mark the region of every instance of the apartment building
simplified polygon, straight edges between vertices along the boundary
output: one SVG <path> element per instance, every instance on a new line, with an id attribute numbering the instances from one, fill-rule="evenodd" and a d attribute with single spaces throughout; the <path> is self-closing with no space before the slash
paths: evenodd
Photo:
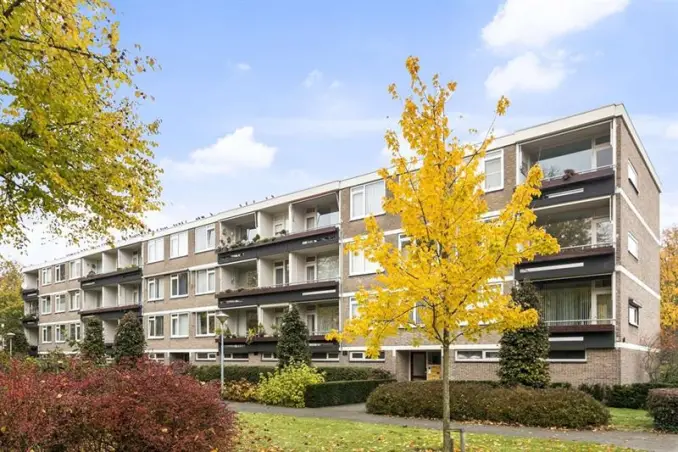
<path id="1" fill-rule="evenodd" d="M 384 214 L 380 203 L 386 188 L 376 172 L 330 183 L 234 209 L 103 248 L 84 251 L 55 261 L 24 269 L 25 330 L 31 346 L 40 354 L 56 348 L 69 352 L 68 338 L 78 339 L 83 335 L 81 320 L 92 315 L 102 319 L 106 344 L 112 343 L 119 318 L 130 310 L 142 315 L 149 357 L 166 363 L 177 360 L 215 364 L 218 354 L 216 311 L 228 312 L 224 356 L 228 364 L 253 365 L 274 364 L 278 325 L 289 306 L 296 306 L 308 327 L 313 361 L 324 365 L 379 366 L 393 371 L 400 380 L 424 379 L 441 360 L 440 347 L 432 344 L 411 345 L 411 338 L 405 333 L 386 342 L 378 359 L 367 359 L 363 341 L 342 344 L 325 340 L 324 335 L 359 313 L 355 291 L 374 282 L 376 266 L 361 255 L 345 255 L 343 245 L 365 231 L 364 217 L 374 214 L 388 241 L 401 246 L 408 241 L 400 228 L 399 218 Z M 541 197 L 532 203 L 540 224 L 560 240 L 561 253 L 518 265 L 510 276 L 496 282 L 506 292 L 515 282 L 529 280 L 538 286 L 544 300 L 543 315 L 550 331 L 552 380 L 576 383 L 626 383 L 646 380 L 641 362 L 649 340 L 659 332 L 660 182 L 623 105 L 612 105 L 522 130 L 496 140 L 484 163 L 486 197 L 491 215 L 503 207 L 532 164 L 540 163 L 545 173 Z M 452 369 L 453 379 L 496 379 L 499 336 L 489 334 L 476 343 L 454 344 Z"/>

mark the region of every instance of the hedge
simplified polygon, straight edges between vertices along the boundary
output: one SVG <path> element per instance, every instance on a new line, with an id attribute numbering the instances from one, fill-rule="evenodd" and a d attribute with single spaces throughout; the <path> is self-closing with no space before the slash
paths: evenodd
<path id="1" fill-rule="evenodd" d="M 678 389 L 674 388 L 664 388 L 662 389 L 650 389 L 647 401 L 647 406 L 648 410 L 654 419 L 654 425 L 656 429 L 664 431 L 674 432 L 678 432 Z"/>
<path id="2" fill-rule="evenodd" d="M 374 380 L 392 379 L 393 375 L 389 372 L 379 368 L 357 367 L 318 367 L 318 369 L 324 373 L 326 382 L 335 381 Z M 224 367 L 224 381 L 234 381 L 245 380 L 254 383 L 259 383 L 260 374 L 266 374 L 273 371 L 276 368 L 272 366 L 241 366 L 229 365 Z M 220 379 L 220 365 L 203 365 L 192 367 L 189 373 L 194 377 L 200 381 L 206 382 Z"/>
<path id="3" fill-rule="evenodd" d="M 564 388 L 532 389 L 521 387 L 502 387 L 485 384 L 451 382 L 450 387 L 451 419 L 457 421 L 486 421 L 540 427 L 584 428 L 606 425 L 609 420 L 609 411 L 602 404 L 583 392 Z M 442 418 L 442 381 L 429 381 L 427 382 L 403 382 L 381 385 L 370 394 L 367 401 L 367 411 L 371 413 L 405 417 Z"/>
<path id="4" fill-rule="evenodd" d="M 599 401 L 610 407 L 621 408 L 642 409 L 646 407 L 646 403 L 649 391 L 653 389 L 666 388 L 675 388 L 676 385 L 656 383 L 636 383 L 632 384 L 620 385 L 584 384 L 580 385 L 579 389 L 587 393 Z"/>
<path id="5" fill-rule="evenodd" d="M 377 380 L 373 379 L 371 380 L 333 381 L 324 383 L 311 385 L 306 388 L 305 395 L 305 407 L 318 407 L 333 406 L 360 403 L 364 403 L 372 391 L 383 384 L 395 381 L 391 379 L 383 379 Z"/>

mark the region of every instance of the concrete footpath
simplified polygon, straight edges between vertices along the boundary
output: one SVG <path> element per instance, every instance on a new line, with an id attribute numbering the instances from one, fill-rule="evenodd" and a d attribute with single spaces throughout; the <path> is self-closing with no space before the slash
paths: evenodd
<path id="1" fill-rule="evenodd" d="M 453 424 L 453 428 L 462 428 L 469 433 L 487 434 L 507 436 L 536 438 L 555 439 L 566 441 L 582 441 L 613 445 L 642 450 L 662 452 L 678 452 L 678 435 L 662 434 L 646 432 L 598 431 L 565 431 L 540 428 L 469 424 Z M 401 418 L 367 414 L 364 404 L 319 408 L 290 408 L 270 406 L 251 403 L 232 403 L 227 404 L 237 412 L 243 412 L 277 414 L 311 418 L 324 418 L 345 420 L 377 424 L 384 424 L 424 428 L 440 429 L 441 425 L 440 421 L 420 419 Z"/>

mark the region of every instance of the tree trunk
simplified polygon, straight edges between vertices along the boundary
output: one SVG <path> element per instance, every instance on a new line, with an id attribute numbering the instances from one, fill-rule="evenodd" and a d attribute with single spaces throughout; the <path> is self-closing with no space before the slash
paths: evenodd
<path id="1" fill-rule="evenodd" d="M 450 430 L 450 351 L 449 344 L 444 344 L 442 347 L 442 378 L 443 392 L 442 396 L 443 414 L 442 420 L 443 430 L 443 452 L 453 452 L 452 445 L 452 440 Z"/>

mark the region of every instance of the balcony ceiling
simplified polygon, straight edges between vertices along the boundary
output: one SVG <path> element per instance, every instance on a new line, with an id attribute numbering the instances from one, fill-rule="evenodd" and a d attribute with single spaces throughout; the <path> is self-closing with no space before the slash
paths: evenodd
<path id="1" fill-rule="evenodd" d="M 521 152 L 528 153 L 541 149 L 554 147 L 584 139 L 589 139 L 595 136 L 602 135 L 609 133 L 610 127 L 609 121 L 589 127 L 560 134 L 555 136 L 547 137 L 526 143 L 521 145 Z"/>

